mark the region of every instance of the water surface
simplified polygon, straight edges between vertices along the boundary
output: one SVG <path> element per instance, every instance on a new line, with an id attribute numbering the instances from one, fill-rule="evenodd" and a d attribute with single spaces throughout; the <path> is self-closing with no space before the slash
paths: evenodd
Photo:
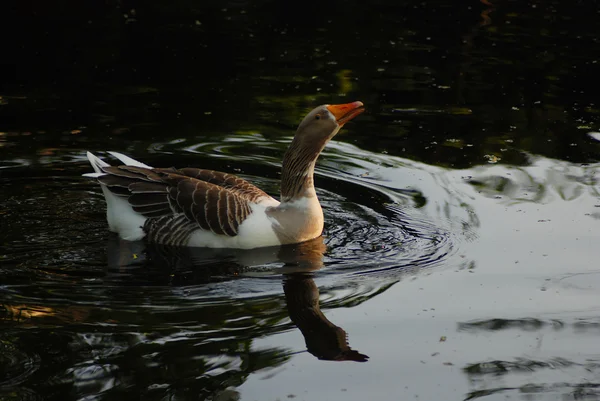
<path id="1" fill-rule="evenodd" d="M 50 5 L 38 2 L 17 10 L 31 33 L 7 44 L 0 95 L 0 399 L 13 400 L 280 400 L 499 399 L 600 400 L 599 305 L 600 275 L 597 236 L 600 213 L 600 144 L 588 133 L 600 131 L 595 89 L 598 8 L 592 3 L 485 1 L 459 5 L 445 1 L 323 4 L 317 9 L 298 4 L 286 8 L 271 2 L 192 3 L 177 0 L 166 5 L 111 3 Z M 194 166 L 237 173 L 277 196 L 282 156 L 301 117 L 315 105 L 362 100 L 369 111 L 347 125 L 320 157 L 316 172 L 317 191 L 326 216 L 324 236 L 302 245 L 246 251 L 185 250 L 121 242 L 107 231 L 103 197 L 97 184 L 80 175 L 90 171 L 84 151 L 118 150 L 157 167 Z"/>

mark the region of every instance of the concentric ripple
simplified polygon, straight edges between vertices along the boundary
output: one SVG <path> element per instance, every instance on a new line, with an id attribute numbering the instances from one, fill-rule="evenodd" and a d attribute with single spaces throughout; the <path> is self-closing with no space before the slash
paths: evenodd
<path id="1" fill-rule="evenodd" d="M 380 157 L 348 145 L 336 144 L 317 167 L 317 192 L 325 214 L 325 235 L 302 244 L 246 250 L 172 248 L 119 240 L 107 231 L 104 203 L 99 185 L 79 176 L 88 166 L 54 175 L 45 175 L 44 170 L 13 171 L 3 177 L 0 207 L 8 211 L 2 216 L 5 239 L 1 244 L 0 326 L 20 335 L 0 337 L 0 398 L 15 400 L 36 399 L 39 389 L 67 385 L 79 398 L 101 394 L 108 399 L 133 386 L 159 398 L 178 397 L 181 391 L 210 395 L 219 394 L 255 371 L 284 364 L 293 355 L 294 349 L 254 346 L 252 341 L 295 329 L 289 310 L 296 314 L 313 354 L 321 359 L 352 355 L 353 344 L 346 341 L 326 343 L 310 336 L 315 326 L 334 339 L 345 332 L 341 322 L 329 321 L 321 310 L 358 305 L 381 294 L 407 275 L 444 266 L 461 245 L 462 233 L 451 224 L 462 224 L 453 205 L 464 203 L 442 194 L 443 206 L 430 201 L 428 190 L 438 188 L 437 172 L 397 159 Z M 279 187 L 280 158 L 288 141 L 266 141 L 255 135 L 189 147 L 184 141 L 173 144 L 180 148 L 158 147 L 162 165 L 197 165 L 238 173 L 275 196 Z M 426 191 L 407 184 L 396 172 L 430 183 Z M 232 154 L 254 154 L 232 164 Z M 305 326 L 303 316 L 311 316 Z"/>
<path id="2" fill-rule="evenodd" d="M 395 205 L 385 206 L 386 216 L 364 207 L 358 207 L 351 213 L 341 208 L 341 204 L 333 202 L 328 204 L 331 222 L 326 232 L 326 242 L 330 249 L 327 265 L 337 270 L 363 274 L 395 269 L 415 269 L 427 267 L 439 261 L 451 253 L 453 244 L 449 233 L 429 222 L 404 213 Z"/>

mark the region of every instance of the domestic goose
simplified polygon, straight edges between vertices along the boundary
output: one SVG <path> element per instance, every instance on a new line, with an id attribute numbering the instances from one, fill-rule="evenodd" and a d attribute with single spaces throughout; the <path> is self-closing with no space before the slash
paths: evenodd
<path id="1" fill-rule="evenodd" d="M 324 223 L 323 213 L 315 191 L 313 179 L 315 163 L 324 146 L 335 136 L 343 125 L 364 111 L 363 102 L 355 102 L 338 105 L 323 105 L 315 108 L 302 120 L 283 159 L 280 202 L 257 187 L 237 176 L 217 171 L 193 168 L 154 168 L 116 152 L 107 152 L 125 164 L 112 166 L 87 151 L 87 156 L 95 172 L 83 175 L 99 180 L 107 205 L 107 217 L 109 229 L 119 234 L 122 239 L 132 241 L 144 238 L 148 241 L 168 245 L 199 247 L 247 249 L 303 242 L 321 236 Z"/>

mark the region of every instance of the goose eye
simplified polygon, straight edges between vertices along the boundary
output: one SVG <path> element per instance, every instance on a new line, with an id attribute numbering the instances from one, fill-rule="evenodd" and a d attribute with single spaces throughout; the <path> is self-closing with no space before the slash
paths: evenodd
<path id="1" fill-rule="evenodd" d="M 318 115 L 315 115 L 315 119 L 317 120 L 321 119 L 321 115 L 320 114 L 316 114 Z"/>

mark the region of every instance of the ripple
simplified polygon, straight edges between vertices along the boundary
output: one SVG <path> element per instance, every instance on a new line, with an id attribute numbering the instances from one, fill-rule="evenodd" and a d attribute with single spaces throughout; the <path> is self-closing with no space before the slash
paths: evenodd
<path id="1" fill-rule="evenodd" d="M 472 375 L 492 375 L 496 376 L 516 372 L 532 372 L 544 369 L 562 369 L 574 367 L 582 367 L 589 371 L 600 369 L 600 364 L 594 361 L 589 361 L 583 364 L 574 362 L 563 358 L 552 358 L 548 360 L 536 360 L 525 358 L 518 358 L 513 361 L 507 361 L 497 360 L 473 364 L 464 368 L 465 373 Z"/>
<path id="2" fill-rule="evenodd" d="M 103 255 L 96 252 L 105 253 L 101 247 L 94 246 L 98 240 L 107 236 L 106 226 L 99 221 L 105 214 L 99 211 L 95 219 L 96 209 L 102 208 L 104 203 L 100 198 L 91 197 L 87 190 L 93 186 L 73 177 L 66 179 L 59 177 L 30 177 L 26 179 L 17 178 L 3 183 L 9 196 L 0 200 L 0 206 L 8 212 L 3 216 L 10 235 L 1 249 L 2 267 L 0 271 L 4 277 L 10 277 L 11 283 L 28 282 L 33 278 L 69 281 L 74 276 L 96 276 L 104 270 Z"/>
<path id="3" fill-rule="evenodd" d="M 600 272 L 596 271 L 588 271 L 586 272 L 575 272 L 566 274 L 560 277 L 549 280 L 551 285 L 561 288 L 596 293 L 600 290 Z"/>
<path id="4" fill-rule="evenodd" d="M 12 160 L 4 160 L 0 161 L 0 170 L 5 169 L 13 169 L 19 167 L 27 167 L 30 163 L 28 160 L 24 159 L 14 159 Z"/>
<path id="5" fill-rule="evenodd" d="M 445 223 L 461 221 L 454 218 L 432 220 L 428 210 L 421 207 L 428 202 L 422 192 L 390 181 L 379 173 L 381 168 L 404 171 L 419 176 L 434 177 L 440 171 L 399 159 L 370 153 L 348 144 L 334 143 L 317 169 L 317 189 L 325 214 L 325 234 L 317 248 L 290 252 L 270 249 L 242 252 L 163 250 L 141 243 L 122 243 L 108 233 L 105 218 L 105 205 L 97 184 L 79 177 L 59 176 L 26 178 L 27 185 L 17 176 L 7 182 L 11 195 L 0 202 L 9 211 L 7 218 L 12 230 L 10 240 L 4 249 L 1 273 L 11 285 L 6 292 L 10 320 L 22 324 L 47 325 L 92 321 L 102 308 L 121 311 L 120 324 L 139 321 L 137 311 L 142 309 L 162 313 L 176 303 L 181 313 L 198 312 L 198 305 L 219 305 L 233 299 L 251 299 L 281 295 L 281 275 L 296 269 L 312 271 L 329 300 L 328 307 L 345 304 L 358 304 L 383 291 L 405 274 L 416 274 L 423 269 L 441 266 L 456 252 L 463 233 L 457 233 Z M 184 142 L 171 144 L 159 152 L 169 152 L 180 149 L 177 159 L 160 163 L 187 164 L 185 152 L 193 155 L 194 163 L 230 171 L 233 154 L 261 155 L 244 158 L 241 164 L 242 175 L 274 195 L 278 192 L 280 157 L 290 138 L 272 141 L 251 133 L 216 142 L 190 146 Z M 369 275 L 370 281 L 358 281 L 353 277 Z M 34 279 L 37 286 L 28 285 Z"/>
<path id="6" fill-rule="evenodd" d="M 480 331 L 493 331 L 513 329 L 519 329 L 523 331 L 536 331 L 548 326 L 558 329 L 562 328 L 565 323 L 557 319 L 546 321 L 534 318 L 510 319 L 504 319 L 496 318 L 494 319 L 488 319 L 469 322 L 459 323 L 458 327 L 459 331 L 475 332 Z"/>
<path id="7" fill-rule="evenodd" d="M 321 200 L 326 218 L 325 243 L 328 249 L 324 258 L 324 274 L 372 273 L 389 271 L 406 272 L 439 264 L 453 253 L 456 239 L 439 221 L 435 223 L 415 207 L 423 202 L 422 193 L 405 188 L 393 188 L 372 176 L 361 180 L 353 171 L 373 171 L 380 167 L 386 159 L 346 144 L 335 144 L 327 156 L 333 162 L 318 168 L 318 194 Z M 120 283 L 133 277 L 142 278 L 142 273 L 147 266 L 143 258 L 122 263 L 124 253 L 108 255 L 108 270 L 106 266 L 106 244 L 102 239 L 108 236 L 104 214 L 105 205 L 96 184 L 85 181 L 59 177 L 28 179 L 28 188 L 23 188 L 16 179 L 8 182 L 13 195 L 1 203 L 9 211 L 8 222 L 14 221 L 10 246 L 3 254 L 3 263 L 14 267 L 6 271 L 12 282 L 25 282 L 34 278 L 66 283 L 75 278 L 98 284 Z M 268 150 L 272 155 L 262 156 L 260 176 L 245 176 L 275 195 L 278 188 L 278 181 L 277 174 L 281 150 L 287 146 L 288 139 L 271 141 L 253 133 L 218 142 L 187 146 L 184 150 L 214 157 L 240 153 L 239 147 L 254 147 Z M 178 285 L 227 280 L 243 274 L 262 272 L 262 278 L 280 274 L 268 260 L 261 265 L 241 258 L 227 265 L 227 257 L 214 257 L 212 265 L 220 267 L 207 269 L 209 257 L 203 260 L 204 274 L 183 264 L 171 278 L 165 269 L 153 269 L 154 276 L 146 275 L 146 280 L 134 284 L 169 283 Z M 133 250 L 129 256 L 141 257 L 143 251 Z M 351 169 L 351 174 L 345 173 L 335 165 Z M 246 165 L 256 169 L 251 160 L 246 160 Z M 27 216 L 23 220 L 16 216 Z"/>
<path id="8" fill-rule="evenodd" d="M 36 354 L 27 353 L 19 349 L 19 342 L 12 339 L 6 336 L 0 337 L 0 389 L 3 387 L 11 387 L 22 383 L 35 372 L 40 368 L 40 357 Z"/>
<path id="9" fill-rule="evenodd" d="M 452 252 L 453 245 L 449 233 L 429 222 L 404 213 L 397 207 L 393 205 L 385 207 L 386 216 L 364 207 L 356 207 L 353 214 L 348 213 L 348 209 L 337 208 L 329 210 L 331 223 L 327 232 L 327 245 L 332 249 L 328 254 L 328 266 L 338 271 L 352 272 L 364 274 L 396 269 L 414 271 L 440 262 Z"/>
<path id="10" fill-rule="evenodd" d="M 473 391 L 468 394 L 465 400 L 471 400 L 486 397 L 486 400 L 490 396 L 499 393 L 504 393 L 502 398 L 510 398 L 512 392 L 515 397 L 528 397 L 526 399 L 542 397 L 546 398 L 549 395 L 554 395 L 552 399 L 571 400 L 596 400 L 600 399 L 600 383 L 594 382 L 575 382 L 571 383 L 567 382 L 559 382 L 550 384 L 527 384 L 517 387 L 509 387 L 507 386 Z"/>
<path id="11" fill-rule="evenodd" d="M 325 234 L 315 246 L 245 251 L 222 251 L 162 249 L 142 243 L 123 243 L 108 233 L 105 218 L 105 205 L 99 188 L 94 182 L 71 176 L 29 177 L 25 186 L 17 175 L 7 182 L 11 195 L 0 202 L 9 212 L 7 221 L 11 224 L 12 232 L 8 246 L 4 248 L 2 274 L 11 285 L 5 289 L 7 320 L 16 323 L 43 327 L 66 323 L 75 324 L 96 321 L 125 328 L 141 324 L 151 310 L 154 315 L 171 314 L 175 304 L 181 316 L 203 314 L 200 309 L 226 309 L 233 298 L 249 307 L 240 309 L 237 319 L 260 305 L 274 311 L 281 307 L 282 276 L 298 269 L 311 272 L 322 288 L 327 307 L 359 304 L 385 290 L 404 275 L 443 265 L 457 250 L 462 235 L 449 228 L 447 221 L 461 221 L 454 218 L 432 220 L 428 210 L 422 207 L 428 201 L 423 193 L 407 186 L 399 185 L 378 174 L 383 168 L 406 172 L 418 176 L 433 177 L 441 171 L 399 159 L 370 153 L 348 144 L 334 143 L 317 169 L 317 189 L 325 214 Z M 236 171 L 274 195 L 278 192 L 281 156 L 290 138 L 270 140 L 252 132 L 222 140 L 194 145 L 178 141 L 158 150 L 168 159 L 170 151 L 177 155 L 177 160 L 160 162 L 168 164 L 195 163 L 229 171 L 236 155 L 246 154 Z M 119 318 L 102 317 L 105 310 L 119 311 Z M 357 278 L 369 275 L 368 282 Z M 28 285 L 33 279 L 38 285 Z"/>

